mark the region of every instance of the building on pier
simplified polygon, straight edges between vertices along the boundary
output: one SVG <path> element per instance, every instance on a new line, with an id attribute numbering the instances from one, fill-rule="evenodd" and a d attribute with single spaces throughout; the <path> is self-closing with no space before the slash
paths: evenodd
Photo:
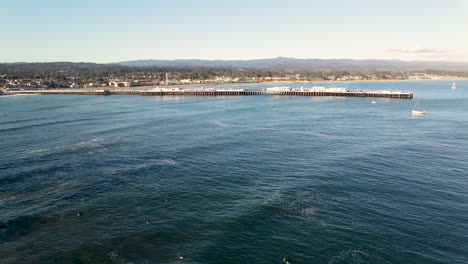
<path id="1" fill-rule="evenodd" d="M 340 87 L 333 87 L 329 88 L 323 87 L 313 87 L 310 89 L 304 89 L 304 91 L 315 92 L 323 92 L 340 93 L 348 92 L 350 91 L 346 88 Z"/>
<path id="2" fill-rule="evenodd" d="M 287 92 L 292 90 L 292 88 L 285 86 L 279 86 L 281 87 L 276 87 L 266 88 L 266 91 L 269 92 Z"/>

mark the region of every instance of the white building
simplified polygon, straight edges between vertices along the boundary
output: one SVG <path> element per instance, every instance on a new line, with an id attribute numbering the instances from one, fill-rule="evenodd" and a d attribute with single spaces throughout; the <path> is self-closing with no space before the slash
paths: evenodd
<path id="1" fill-rule="evenodd" d="M 326 87 L 313 87 L 313 88 L 309 90 L 312 92 L 323 92 L 340 93 L 347 92 L 350 91 L 346 88 L 338 87 L 324 88 Z"/>
<path id="2" fill-rule="evenodd" d="M 109 86 L 118 87 L 129 87 L 131 86 L 131 82 L 125 81 L 110 81 L 109 84 Z"/>
<path id="3" fill-rule="evenodd" d="M 150 91 L 166 92 L 177 92 L 182 91 L 182 88 L 177 87 L 171 88 L 160 88 L 158 87 L 153 89 Z"/>
<path id="4" fill-rule="evenodd" d="M 269 92 L 285 92 L 293 90 L 289 87 L 283 86 L 279 87 L 275 87 L 267 88 L 266 91 Z"/>

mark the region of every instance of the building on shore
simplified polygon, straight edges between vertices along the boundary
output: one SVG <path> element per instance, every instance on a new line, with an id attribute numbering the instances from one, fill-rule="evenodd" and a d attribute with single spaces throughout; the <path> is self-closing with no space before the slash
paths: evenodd
<path id="1" fill-rule="evenodd" d="M 110 81 L 109 84 L 109 86 L 116 87 L 129 87 L 131 86 L 131 82 L 125 81 Z"/>

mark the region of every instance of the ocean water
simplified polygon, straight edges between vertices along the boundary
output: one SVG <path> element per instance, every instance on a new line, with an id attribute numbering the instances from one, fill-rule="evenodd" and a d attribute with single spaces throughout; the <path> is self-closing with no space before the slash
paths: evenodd
<path id="1" fill-rule="evenodd" d="M 427 115 L 413 118 L 411 112 L 416 100 L 358 98 L 273 96 L 217 97 L 64 96 L 0 96 L 0 263 L 281 263 L 284 256 L 292 263 L 468 263 L 468 81 L 459 81 L 457 91 L 450 90 L 451 82 L 397 82 L 325 84 L 367 90 L 412 90 Z M 310 83 L 293 87 L 312 87 Z"/>

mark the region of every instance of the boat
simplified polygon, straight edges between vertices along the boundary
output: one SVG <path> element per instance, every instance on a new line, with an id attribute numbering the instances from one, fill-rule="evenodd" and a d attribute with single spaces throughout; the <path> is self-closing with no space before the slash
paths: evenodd
<path id="1" fill-rule="evenodd" d="M 453 82 L 453 83 L 451 87 L 452 90 L 456 90 L 457 89 L 456 86 L 456 82 Z"/>
<path id="2" fill-rule="evenodd" d="M 419 108 L 419 99 L 418 99 L 415 105 L 415 106 L 412 111 L 412 115 L 422 115 L 426 114 L 426 112 Z"/>
<path id="3" fill-rule="evenodd" d="M 374 104 L 378 103 L 375 101 L 370 102 L 373 104 Z"/>
<path id="4" fill-rule="evenodd" d="M 426 112 L 422 110 L 412 110 L 412 114 L 415 115 L 422 115 L 426 114 Z"/>

